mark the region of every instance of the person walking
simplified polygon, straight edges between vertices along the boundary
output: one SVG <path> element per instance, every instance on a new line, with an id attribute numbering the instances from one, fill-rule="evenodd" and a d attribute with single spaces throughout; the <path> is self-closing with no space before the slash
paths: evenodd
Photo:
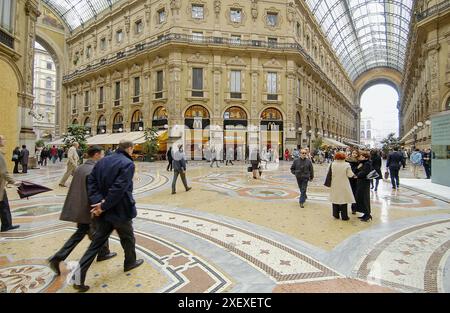
<path id="1" fill-rule="evenodd" d="M 402 165 L 404 170 L 406 167 L 406 162 L 408 159 L 408 152 L 405 150 L 401 151 L 401 152 L 403 156 Z"/>
<path id="2" fill-rule="evenodd" d="M 53 164 L 55 164 L 57 159 L 58 151 L 58 150 L 54 144 L 50 150 L 50 157 L 52 161 Z"/>
<path id="3" fill-rule="evenodd" d="M 9 174 L 7 170 L 7 166 L 6 161 L 4 157 L 3 151 L 0 151 L 0 215 L 1 227 L 0 231 L 4 232 L 15 229 L 20 227 L 20 225 L 12 225 L 12 218 L 8 199 L 6 189 L 6 184 L 13 184 L 19 186 L 21 182 L 16 182 Z M 0 135 L 0 148 L 4 147 L 6 143 L 4 136 Z"/>
<path id="4" fill-rule="evenodd" d="M 294 161 L 290 169 L 291 173 L 296 176 L 297 183 L 300 190 L 300 196 L 299 200 L 300 206 L 302 209 L 307 198 L 307 193 L 306 195 L 307 189 L 308 181 L 312 181 L 314 177 L 314 171 L 313 166 L 311 160 L 307 158 L 307 151 L 303 148 L 300 153 L 300 158 L 295 160 Z"/>
<path id="5" fill-rule="evenodd" d="M 62 161 L 64 154 L 64 149 L 61 147 L 59 147 L 57 151 L 58 157 L 60 162 L 62 162 Z"/>
<path id="6" fill-rule="evenodd" d="M 96 163 L 91 173 L 87 179 L 87 183 L 89 202 L 92 208 L 91 213 L 98 217 L 96 221 L 96 230 L 93 240 L 79 262 L 79 268 L 74 274 L 72 278 L 75 281 L 73 287 L 80 292 L 84 292 L 88 290 L 90 286 L 85 285 L 86 274 L 90 266 L 99 252 L 106 243 L 112 232 L 116 230 L 125 255 L 124 266 L 124 272 L 129 271 L 143 264 L 143 259 L 136 259 L 135 240 L 132 219 L 137 216 L 135 201 L 132 194 L 133 190 L 133 178 L 135 170 L 135 166 L 132 157 L 134 146 L 133 142 L 126 140 L 120 140 L 118 149 L 109 157 L 103 158 Z"/>
<path id="7" fill-rule="evenodd" d="M 172 171 L 173 169 L 172 163 L 173 161 L 173 157 L 172 152 L 173 154 L 172 147 L 173 146 L 170 146 L 166 154 L 167 160 L 168 160 L 167 171 Z"/>
<path id="8" fill-rule="evenodd" d="M 402 166 L 403 153 L 399 152 L 399 151 L 398 147 L 394 147 L 393 152 L 389 153 L 387 160 L 386 166 L 389 170 L 391 179 L 392 189 L 398 189 L 399 187 L 399 171 Z"/>
<path id="9" fill-rule="evenodd" d="M 261 159 L 260 154 L 258 150 L 254 149 L 251 154 L 250 157 L 250 162 L 252 170 L 253 178 L 256 179 L 259 177 L 262 172 L 260 167 L 261 165 Z"/>
<path id="10" fill-rule="evenodd" d="M 286 147 L 284 155 L 285 159 L 285 161 L 289 161 L 290 155 L 289 151 Z"/>
<path id="11" fill-rule="evenodd" d="M 299 158 L 300 157 L 300 153 L 298 149 L 296 148 L 294 148 L 292 155 L 294 160 Z"/>
<path id="12" fill-rule="evenodd" d="M 375 193 L 378 189 L 380 179 L 382 179 L 382 175 L 381 170 L 382 162 L 381 157 L 378 151 L 378 150 L 375 149 L 371 151 L 371 156 L 370 158 L 372 162 L 372 166 L 375 171 L 377 172 L 378 176 L 375 180 L 375 189 L 374 186 L 373 179 L 370 180 L 371 188 L 372 189 L 374 188 Z"/>
<path id="13" fill-rule="evenodd" d="M 22 173 L 27 173 L 28 166 L 29 160 L 29 152 L 27 148 L 26 149 L 26 145 L 22 145 L 22 149 L 20 153 L 20 162 L 22 166 Z"/>
<path id="14" fill-rule="evenodd" d="M 44 146 L 41 152 L 41 160 L 42 166 L 47 166 L 47 160 L 49 156 L 49 152 L 48 148 Z"/>
<path id="15" fill-rule="evenodd" d="M 218 169 L 219 167 L 217 153 L 215 148 L 212 148 L 211 153 L 211 162 L 210 167 L 214 167 L 213 166 L 215 162 Z"/>
<path id="16" fill-rule="evenodd" d="M 349 180 L 354 197 L 356 198 L 357 177 L 356 179 L 357 168 L 359 164 L 359 155 L 360 155 L 358 150 L 355 149 L 345 154 L 350 153 L 350 157 L 347 157 L 346 161 L 350 166 L 352 170 L 355 175 L 354 177 L 349 178 Z M 358 210 L 357 203 L 352 203 L 351 206 L 352 214 L 356 214 Z"/>
<path id="17" fill-rule="evenodd" d="M 14 174 L 18 174 L 19 172 L 18 168 L 20 156 L 20 149 L 17 145 L 13 151 L 12 156 L 12 160 L 14 163 L 14 167 L 13 172 Z"/>
<path id="18" fill-rule="evenodd" d="M 370 181 L 366 176 L 373 170 L 372 165 L 370 159 L 370 153 L 366 151 L 361 151 L 360 153 L 359 160 L 360 162 L 357 168 L 357 177 L 356 196 L 355 198 L 359 212 L 363 213 L 363 216 L 359 217 L 361 221 L 367 222 L 372 219 L 371 213 L 370 196 Z"/>
<path id="19" fill-rule="evenodd" d="M 234 151 L 233 147 L 229 146 L 227 147 L 226 148 L 226 161 L 225 165 L 227 166 L 229 162 L 232 165 L 234 165 L 232 161 L 233 161 L 234 157 Z"/>
<path id="20" fill-rule="evenodd" d="M 193 188 L 189 187 L 187 183 L 186 176 L 186 159 L 185 155 L 183 151 L 183 145 L 181 144 L 179 145 L 178 146 L 178 150 L 174 153 L 173 158 L 173 167 L 174 175 L 172 183 L 172 194 L 176 194 L 176 184 L 178 177 L 179 176 L 180 176 L 186 191 L 187 192 Z"/>
<path id="21" fill-rule="evenodd" d="M 413 175 L 415 178 L 419 178 L 418 174 L 419 170 L 422 165 L 422 155 L 419 149 L 417 147 L 414 152 L 411 154 L 410 159 L 413 171 Z"/>
<path id="22" fill-rule="evenodd" d="M 430 148 L 426 149 L 422 156 L 423 164 L 424 169 L 426 174 L 426 178 L 429 179 L 431 178 L 431 167 L 432 153 Z"/>
<path id="23" fill-rule="evenodd" d="M 95 233 L 96 224 L 90 213 L 91 208 L 89 202 L 87 190 L 87 178 L 92 171 L 97 161 L 103 158 L 104 154 L 103 148 L 99 146 L 91 146 L 87 152 L 89 159 L 75 170 L 71 184 L 60 216 L 60 220 L 65 221 L 73 222 L 77 223 L 77 230 L 66 242 L 60 250 L 49 259 L 49 267 L 58 275 L 60 275 L 59 263 L 67 258 L 73 250 L 83 239 L 87 235 L 92 240 Z M 109 259 L 117 255 L 117 253 L 111 253 L 109 249 L 108 241 L 106 241 L 99 251 L 97 258 L 98 262 Z"/>
<path id="24" fill-rule="evenodd" d="M 66 187 L 65 184 L 70 175 L 74 175 L 73 174 L 78 165 L 79 161 L 79 156 L 77 150 L 79 146 L 78 142 L 74 142 L 68 152 L 67 169 L 60 182 L 59 181 L 59 186 L 64 187 Z"/>
<path id="25" fill-rule="evenodd" d="M 350 204 L 355 203 L 355 199 L 352 191 L 349 178 L 356 176 L 353 172 L 349 163 L 345 162 L 346 156 L 345 152 L 336 153 L 334 162 L 330 164 L 331 175 L 330 200 L 332 204 L 333 215 L 336 219 L 349 220 L 347 210 L 347 206 L 350 202 Z"/>

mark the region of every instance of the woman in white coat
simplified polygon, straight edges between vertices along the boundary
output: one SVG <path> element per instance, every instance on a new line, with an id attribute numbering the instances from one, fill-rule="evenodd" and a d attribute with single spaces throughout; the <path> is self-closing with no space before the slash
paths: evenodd
<path id="1" fill-rule="evenodd" d="M 335 156 L 335 161 L 331 165 L 331 181 L 330 200 L 332 204 L 333 212 L 333 216 L 337 219 L 341 216 L 342 220 L 349 220 L 347 212 L 347 204 L 355 203 L 355 199 L 350 185 L 349 178 L 354 177 L 354 174 L 351 168 L 349 163 L 345 162 L 346 154 L 342 152 L 338 152 Z"/>

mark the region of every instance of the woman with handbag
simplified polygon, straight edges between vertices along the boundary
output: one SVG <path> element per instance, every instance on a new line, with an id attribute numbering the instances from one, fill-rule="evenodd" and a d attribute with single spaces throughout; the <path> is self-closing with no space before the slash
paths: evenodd
<path id="1" fill-rule="evenodd" d="M 338 219 L 341 217 L 342 220 L 349 220 L 347 211 L 347 207 L 348 203 L 355 203 L 355 199 L 352 191 L 349 179 L 354 176 L 354 174 L 349 163 L 345 162 L 346 156 L 345 152 L 338 152 L 335 156 L 335 161 L 330 164 L 329 173 L 329 179 L 327 176 L 327 181 L 330 180 L 330 194 L 329 198 L 332 204 L 333 214 L 334 218 Z"/>
<path id="2" fill-rule="evenodd" d="M 371 158 L 373 169 L 377 172 L 378 176 L 379 177 L 375 178 L 375 186 L 374 191 L 376 192 L 378 188 L 380 179 L 382 179 L 382 175 L 381 171 L 382 161 L 380 156 L 378 150 L 375 149 L 371 151 Z M 373 181 L 373 179 L 370 181 L 371 185 L 371 190 L 374 186 Z"/>
<path id="3" fill-rule="evenodd" d="M 20 160 L 20 149 L 19 147 L 15 147 L 12 154 L 12 161 L 13 161 L 15 165 L 14 166 L 13 173 L 15 174 L 19 174 L 18 167 Z"/>
<path id="4" fill-rule="evenodd" d="M 358 211 L 364 214 L 363 216 L 359 217 L 362 221 L 366 222 L 372 219 L 371 213 L 370 198 L 370 179 L 366 178 L 372 172 L 372 165 L 370 159 L 370 153 L 366 151 L 361 151 L 360 153 L 359 160 L 360 162 L 357 168 L 357 175 L 356 195 L 355 199 L 358 207 Z"/>

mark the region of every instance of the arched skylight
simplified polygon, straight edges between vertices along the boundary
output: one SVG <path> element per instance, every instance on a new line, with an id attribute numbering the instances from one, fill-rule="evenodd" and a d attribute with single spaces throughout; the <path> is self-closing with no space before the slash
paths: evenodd
<path id="1" fill-rule="evenodd" d="M 84 24 L 91 19 L 96 17 L 100 13 L 106 9 L 112 7 L 112 5 L 121 0 L 44 0 L 42 1 L 55 10 L 67 24 L 71 31 L 80 26 Z"/>
<path id="2" fill-rule="evenodd" d="M 305 0 L 312 11 L 346 70 L 353 81 L 365 71 L 378 67 L 390 67 L 402 72 L 404 64 L 413 0 Z"/>

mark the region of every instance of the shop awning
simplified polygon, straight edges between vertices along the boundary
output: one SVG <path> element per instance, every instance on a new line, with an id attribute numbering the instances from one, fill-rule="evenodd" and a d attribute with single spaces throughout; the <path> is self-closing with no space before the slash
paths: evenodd
<path id="1" fill-rule="evenodd" d="M 64 142 L 64 138 L 59 138 L 61 139 L 58 139 L 48 143 L 44 143 L 47 145 L 62 145 L 66 144 Z"/>
<path id="2" fill-rule="evenodd" d="M 127 140 L 131 141 L 136 144 L 142 143 L 145 142 L 144 133 L 145 132 L 140 131 L 138 132 L 117 133 L 111 134 L 104 134 L 98 135 L 91 137 L 87 140 L 88 145 L 95 145 L 95 144 L 99 145 L 118 144 L 122 140 Z"/>
<path id="3" fill-rule="evenodd" d="M 344 140 L 344 143 L 349 144 L 347 145 L 353 146 L 359 148 L 365 148 L 367 147 L 363 145 L 354 141 L 346 140 Z"/>
<path id="4" fill-rule="evenodd" d="M 322 137 L 323 142 L 328 145 L 339 147 L 349 147 L 343 143 L 339 142 L 339 141 L 326 137 Z"/>

